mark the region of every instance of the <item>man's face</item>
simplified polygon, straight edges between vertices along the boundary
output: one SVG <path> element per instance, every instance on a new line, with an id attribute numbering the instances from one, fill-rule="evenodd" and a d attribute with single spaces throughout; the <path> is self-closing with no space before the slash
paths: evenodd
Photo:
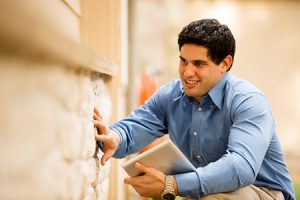
<path id="1" fill-rule="evenodd" d="M 213 62 L 207 55 L 208 51 L 205 47 L 193 44 L 184 44 L 181 48 L 180 52 L 180 56 L 179 71 L 181 81 L 184 87 L 185 92 L 187 96 L 193 97 L 196 101 L 200 102 L 202 97 L 208 93 L 210 89 L 212 89 L 223 77 L 225 73 L 228 68 L 228 62 L 223 61 L 218 65 Z"/>

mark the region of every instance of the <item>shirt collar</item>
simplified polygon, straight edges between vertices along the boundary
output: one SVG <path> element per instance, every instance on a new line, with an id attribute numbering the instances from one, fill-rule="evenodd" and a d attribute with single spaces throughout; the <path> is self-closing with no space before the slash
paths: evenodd
<path id="1" fill-rule="evenodd" d="M 185 95 L 184 89 L 182 84 L 180 80 L 179 82 L 180 82 L 179 86 L 180 84 L 180 91 L 178 95 L 173 99 L 173 101 L 177 101 L 178 100 L 183 96 Z"/>
<path id="2" fill-rule="evenodd" d="M 218 82 L 208 93 L 208 94 L 212 100 L 215 105 L 220 109 L 222 108 L 223 99 L 224 95 L 224 88 L 226 83 L 231 75 L 230 72 L 226 72 L 224 76 L 221 81 Z M 176 97 L 172 100 L 175 101 L 179 100 L 182 96 L 186 96 L 182 83 L 180 81 L 180 91 L 177 97 Z"/>
<path id="3" fill-rule="evenodd" d="M 212 100 L 215 105 L 220 109 L 222 108 L 224 93 L 225 92 L 224 88 L 226 83 L 230 77 L 231 76 L 230 72 L 226 72 L 224 76 L 221 81 L 218 82 L 208 93 Z"/>

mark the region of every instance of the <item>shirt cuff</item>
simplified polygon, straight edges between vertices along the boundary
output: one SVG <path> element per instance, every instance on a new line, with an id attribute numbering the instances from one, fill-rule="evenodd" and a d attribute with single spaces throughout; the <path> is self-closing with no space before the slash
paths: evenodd
<path id="1" fill-rule="evenodd" d="M 200 186 L 198 177 L 196 172 L 191 172 L 187 173 L 175 175 L 177 183 L 178 189 L 178 195 L 182 197 L 189 197 L 195 199 L 199 199 L 200 190 Z"/>
<path id="2" fill-rule="evenodd" d="M 125 146 L 124 144 L 124 140 L 125 140 L 127 139 L 122 137 L 124 137 L 123 135 L 125 134 L 122 134 L 122 129 L 117 126 L 110 126 L 109 128 L 118 134 L 120 138 L 120 142 L 116 151 L 113 156 L 115 158 L 123 158 L 127 155 L 125 154 L 124 153 Z"/>

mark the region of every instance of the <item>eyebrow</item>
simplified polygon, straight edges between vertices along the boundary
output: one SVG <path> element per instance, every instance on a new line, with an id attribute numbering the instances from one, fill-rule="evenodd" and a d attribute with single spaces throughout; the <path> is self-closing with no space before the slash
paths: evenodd
<path id="1" fill-rule="evenodd" d="M 178 57 L 182 60 L 187 60 L 181 56 Z"/>
<path id="2" fill-rule="evenodd" d="M 201 60 L 192 60 L 191 62 L 194 64 L 207 64 L 207 61 Z M 179 58 L 182 60 L 186 61 L 186 59 L 180 55 Z"/>

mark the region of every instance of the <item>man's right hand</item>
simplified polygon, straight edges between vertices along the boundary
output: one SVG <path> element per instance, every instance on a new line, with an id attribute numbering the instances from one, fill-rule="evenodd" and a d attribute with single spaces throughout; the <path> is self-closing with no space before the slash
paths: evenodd
<path id="1" fill-rule="evenodd" d="M 99 132 L 95 134 L 95 140 L 103 143 L 103 151 L 104 153 L 102 157 L 101 158 L 101 164 L 104 165 L 105 165 L 106 161 L 112 157 L 117 149 L 120 142 L 120 138 L 118 134 L 114 131 L 110 129 L 104 124 L 102 120 L 102 116 L 97 108 L 94 108 L 93 122 L 94 122 L 95 127 L 97 127 L 98 131 L 96 132 Z"/>

